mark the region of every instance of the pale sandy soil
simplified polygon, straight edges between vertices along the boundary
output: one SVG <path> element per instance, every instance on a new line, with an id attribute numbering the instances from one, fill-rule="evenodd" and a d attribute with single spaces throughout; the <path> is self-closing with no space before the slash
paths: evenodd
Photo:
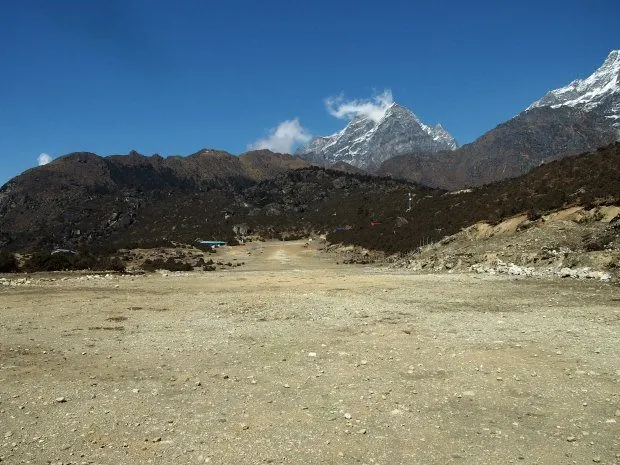
<path id="1" fill-rule="evenodd" d="M 620 462 L 620 288 L 614 283 L 568 280 L 532 280 L 473 274 L 414 274 L 404 270 L 336 265 L 336 258 L 299 243 L 270 243 L 220 250 L 218 257 L 247 263 L 222 272 L 115 276 L 92 279 L 79 275 L 33 275 L 19 285 L 0 284 L 0 455 L 2 463 L 189 464 L 332 463 L 355 464 L 558 464 L 616 463 Z"/>

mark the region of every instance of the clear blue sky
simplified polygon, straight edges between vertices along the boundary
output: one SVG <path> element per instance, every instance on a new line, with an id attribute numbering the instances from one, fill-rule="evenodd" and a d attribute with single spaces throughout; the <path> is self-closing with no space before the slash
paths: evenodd
<path id="1" fill-rule="evenodd" d="M 240 153 L 283 121 L 298 118 L 300 125 L 314 135 L 330 134 L 347 124 L 326 112 L 325 99 L 343 93 L 346 99 L 364 99 L 390 88 L 396 101 L 414 111 L 425 123 L 441 123 L 463 145 L 515 115 L 547 91 L 593 73 L 612 49 L 620 48 L 620 0 L 416 2 L 412 1 L 264 1 L 52 0 L 0 1 L 0 184 L 35 164 L 43 151 L 55 157 L 74 151 L 90 151 L 103 155 L 135 150 L 145 154 L 189 154 L 206 147 Z"/>

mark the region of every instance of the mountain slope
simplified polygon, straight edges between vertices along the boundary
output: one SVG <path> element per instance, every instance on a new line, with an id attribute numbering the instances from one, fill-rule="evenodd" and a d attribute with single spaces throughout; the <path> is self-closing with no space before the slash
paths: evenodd
<path id="1" fill-rule="evenodd" d="M 184 230 L 183 218 L 195 215 L 202 217 L 199 225 L 193 224 L 194 234 L 208 236 L 231 233 L 218 221 L 209 221 L 209 217 L 230 207 L 235 201 L 237 193 L 250 185 L 288 170 L 308 166 L 307 162 L 295 157 L 268 151 L 250 152 L 239 157 L 221 151 L 203 150 L 187 157 L 146 157 L 133 152 L 128 155 L 101 157 L 88 152 L 74 153 L 61 157 L 46 165 L 31 169 L 14 178 L 0 188 L 0 247 L 9 246 L 14 249 L 35 248 L 72 247 L 79 243 L 120 241 L 127 240 L 137 244 L 141 241 L 165 240 L 171 231 L 168 225 L 178 222 L 174 230 Z M 159 224 L 167 224 L 165 228 L 155 234 L 147 231 L 157 229 Z M 141 222 L 140 228 L 132 227 Z"/>
<path id="2" fill-rule="evenodd" d="M 620 142 L 597 151 L 548 163 L 523 176 L 459 193 L 452 193 L 391 179 L 312 167 L 282 171 L 274 177 L 258 182 L 236 175 L 193 183 L 163 170 L 157 175 L 148 166 L 149 158 L 137 156 L 121 158 L 122 163 L 134 166 L 135 183 L 129 184 L 117 172 L 120 162 L 86 154 L 74 154 L 48 169 L 29 170 L 0 189 L 0 252 L 44 250 L 48 252 L 57 247 L 83 249 L 104 254 L 121 248 L 149 247 L 177 241 L 189 244 L 196 239 L 233 240 L 233 225 L 244 223 L 257 234 L 265 238 L 306 237 L 310 233 L 327 234 L 330 242 L 354 244 L 391 253 L 416 249 L 423 242 L 436 241 L 479 221 L 488 221 L 494 224 L 505 218 L 524 212 L 537 213 L 575 205 L 620 204 Z M 216 154 L 228 163 L 233 162 L 224 154 Z M 411 210 L 408 202 L 409 194 L 412 198 Z"/>
<path id="3" fill-rule="evenodd" d="M 591 112 L 608 119 L 613 126 L 620 130 L 620 50 L 615 50 L 610 53 L 602 66 L 594 73 L 585 80 L 575 80 L 567 86 L 548 92 L 544 97 L 531 105 L 527 110 L 531 110 L 535 108 L 548 107 L 555 109 L 562 107 L 568 107 L 579 108 Z"/>
<path id="4" fill-rule="evenodd" d="M 580 153 L 606 145 L 618 139 L 613 129 L 602 130 L 602 126 L 608 123 L 603 118 L 579 109 L 568 107 L 553 109 L 544 107 L 534 109 L 523 113 L 490 131 L 475 141 L 454 151 L 435 153 L 415 153 L 389 159 L 377 170 L 377 174 L 421 183 L 426 185 L 454 190 L 488 183 L 515 177 L 527 172 L 543 163 L 566 156 Z"/>
<path id="5" fill-rule="evenodd" d="M 358 115 L 341 131 L 331 136 L 315 138 L 306 145 L 298 149 L 296 154 L 313 163 L 325 166 L 340 162 L 344 162 L 356 167 L 371 171 L 375 170 L 382 162 L 394 156 L 415 151 L 427 151 L 431 152 L 456 149 L 457 145 L 453 137 L 439 125 L 432 127 L 425 124 L 411 111 L 397 104 L 392 104 L 378 120 L 365 116 Z"/>
<path id="6" fill-rule="evenodd" d="M 432 186 L 453 189 L 480 185 L 517 176 L 551 160 L 597 148 L 620 139 L 618 124 L 620 116 L 620 84 L 619 80 L 620 64 L 619 51 L 613 51 L 599 69 L 585 80 L 572 82 L 568 87 L 550 92 L 543 98 L 510 120 L 498 126 L 473 142 L 453 151 L 437 153 L 412 153 L 387 160 L 378 170 L 379 174 L 412 180 Z"/>

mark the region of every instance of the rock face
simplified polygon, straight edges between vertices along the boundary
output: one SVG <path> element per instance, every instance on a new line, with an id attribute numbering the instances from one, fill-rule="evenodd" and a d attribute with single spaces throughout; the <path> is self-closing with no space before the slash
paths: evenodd
<path id="1" fill-rule="evenodd" d="M 433 127 L 424 124 L 413 112 L 397 104 L 391 104 L 379 120 L 364 116 L 357 116 L 341 131 L 330 136 L 316 138 L 297 150 L 296 154 L 313 163 L 325 166 L 341 162 L 347 163 L 355 167 L 370 171 L 376 170 L 382 162 L 392 157 L 413 152 L 435 152 L 443 150 L 454 150 L 457 146 L 455 139 L 445 130 L 439 124 Z"/>
<path id="2" fill-rule="evenodd" d="M 542 98 L 528 107 L 527 111 L 543 107 L 548 107 L 555 109 L 566 107 L 578 108 L 595 114 L 606 119 L 609 124 L 620 131 L 620 50 L 614 50 L 609 55 L 601 67 L 585 80 L 576 80 L 564 87 L 549 92 Z"/>
<path id="3" fill-rule="evenodd" d="M 379 174 L 416 181 L 432 186 L 453 189 L 480 185 L 518 176 L 546 162 L 595 149 L 620 139 L 620 51 L 612 51 L 601 67 L 587 79 L 575 81 L 567 86 L 550 92 L 518 115 L 488 132 L 470 144 L 465 145 L 457 150 L 439 153 L 412 153 L 385 161 L 378 171 Z"/>

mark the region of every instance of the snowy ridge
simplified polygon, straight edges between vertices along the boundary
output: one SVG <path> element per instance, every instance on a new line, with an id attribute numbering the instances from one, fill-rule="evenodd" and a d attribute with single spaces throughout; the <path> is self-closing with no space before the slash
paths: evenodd
<path id="1" fill-rule="evenodd" d="M 340 162 L 345 162 L 362 169 L 374 170 L 386 159 L 396 156 L 414 152 L 435 152 L 443 150 L 453 150 L 457 148 L 457 144 L 454 138 L 439 124 L 433 127 L 426 125 L 411 111 L 393 102 L 378 119 L 373 119 L 367 116 L 358 115 L 342 130 L 330 136 L 315 138 L 306 145 L 298 149 L 296 153 L 312 162 L 324 165 L 328 165 Z"/>
<path id="2" fill-rule="evenodd" d="M 609 119 L 615 121 L 614 126 L 618 127 L 618 121 L 620 117 L 620 50 L 614 50 L 608 56 L 603 65 L 587 78 L 583 80 L 578 79 L 566 86 L 549 92 L 541 99 L 529 106 L 526 110 L 543 107 L 558 108 L 564 106 L 580 108 L 586 111 L 595 111 Z"/>

